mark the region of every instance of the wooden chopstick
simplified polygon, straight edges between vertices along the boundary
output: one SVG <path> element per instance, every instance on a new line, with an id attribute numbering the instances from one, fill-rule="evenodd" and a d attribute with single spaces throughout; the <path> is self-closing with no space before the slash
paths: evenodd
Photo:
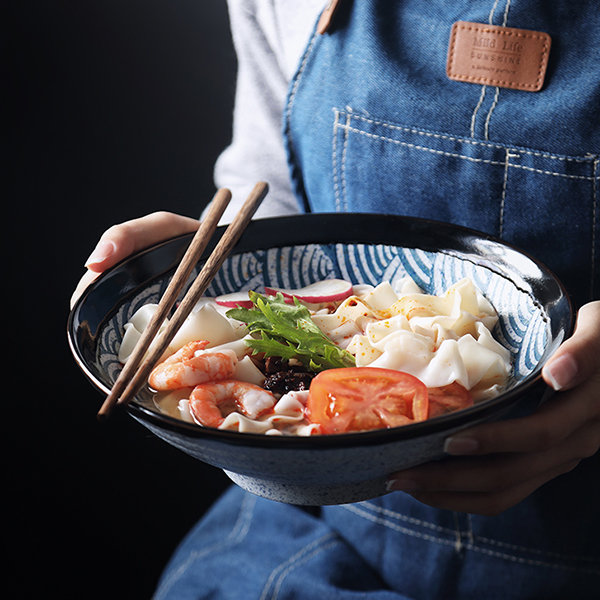
<path id="1" fill-rule="evenodd" d="M 150 328 L 149 324 L 98 413 L 100 419 L 107 417 L 115 404 L 127 404 L 147 380 L 153 368 L 163 355 L 173 338 L 200 298 L 243 233 L 268 191 L 268 184 L 259 181 L 255 186 L 242 207 L 219 241 L 162 332 L 158 332 L 160 327 L 175 301 L 170 298 L 164 304 L 171 303 L 168 309 L 162 309 L 163 299 L 159 304 L 157 312 L 164 313 L 164 318 L 157 317 L 153 330 L 146 334 Z M 172 279 L 173 286 L 181 288 L 186 282 L 190 272 L 186 273 L 188 261 L 193 267 L 212 236 L 222 212 L 221 203 L 229 203 L 228 190 L 216 195 L 213 203 L 218 200 L 218 206 L 212 207 L 200 228 L 210 218 L 205 230 L 206 236 L 195 245 L 196 238 L 202 237 L 197 233 L 180 264 L 182 276 L 178 273 L 179 267 Z M 136 361 L 130 365 L 135 354 Z M 204 247 L 197 253 L 203 242 Z M 185 261 L 186 267 L 181 267 Z"/>
<path id="2" fill-rule="evenodd" d="M 97 416 L 101 417 L 107 415 L 118 399 L 142 361 L 150 345 L 175 303 L 182 289 L 213 235 L 220 219 L 231 199 L 231 192 L 226 189 L 219 189 L 215 195 L 211 203 L 207 214 L 200 224 L 159 303 L 156 311 L 143 332 L 101 408 Z"/>

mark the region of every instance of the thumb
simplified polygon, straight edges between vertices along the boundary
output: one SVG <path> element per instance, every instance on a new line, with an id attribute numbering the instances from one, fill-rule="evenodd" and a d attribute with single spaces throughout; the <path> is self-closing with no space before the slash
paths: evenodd
<path id="1" fill-rule="evenodd" d="M 174 236 L 196 231 L 199 225 L 199 221 L 185 216 L 163 211 L 159 211 L 154 213 L 110 227 L 101 237 L 95 249 L 85 263 L 87 270 L 79 282 L 71 298 L 70 304 L 71 308 L 82 293 L 98 275 L 132 253 Z"/>
<path id="2" fill-rule="evenodd" d="M 97 245 L 85 264 L 87 269 L 96 273 L 101 273 L 121 260 L 133 253 L 174 236 L 196 231 L 199 225 L 199 221 L 188 217 L 164 211 L 160 211 L 113 226 L 104 232 Z"/>
<path id="3" fill-rule="evenodd" d="M 547 384 L 557 391 L 569 389 L 574 387 L 591 376 L 595 372 L 600 371 L 600 301 L 594 301 L 583 306 L 578 313 L 575 330 L 572 336 L 561 345 L 542 370 L 542 375 Z"/>

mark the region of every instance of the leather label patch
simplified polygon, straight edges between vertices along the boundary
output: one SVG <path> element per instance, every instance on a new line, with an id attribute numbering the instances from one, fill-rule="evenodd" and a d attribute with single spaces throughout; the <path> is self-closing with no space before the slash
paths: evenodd
<path id="1" fill-rule="evenodd" d="M 453 24 L 450 39 L 446 71 L 448 78 L 458 81 L 535 92 L 540 90 L 543 86 L 551 43 L 551 38 L 547 33 L 471 22 L 459 21 Z"/>

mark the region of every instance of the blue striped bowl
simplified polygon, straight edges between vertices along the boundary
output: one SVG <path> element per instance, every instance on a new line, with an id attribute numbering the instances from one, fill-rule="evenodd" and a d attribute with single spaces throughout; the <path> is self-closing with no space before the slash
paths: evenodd
<path id="1" fill-rule="evenodd" d="M 318 505 L 358 501 L 385 493 L 385 477 L 394 471 L 443 457 L 443 440 L 451 433 L 486 420 L 497 419 L 534 409 L 548 392 L 541 383 L 541 367 L 572 329 L 573 311 L 561 284 L 546 267 L 515 248 L 478 232 L 432 221 L 392 216 L 335 214 L 276 218 L 253 222 L 206 292 L 206 296 L 269 287 L 298 288 L 324 278 L 341 278 L 357 283 L 393 282 L 408 275 L 426 292 L 438 294 L 463 277 L 470 277 L 500 314 L 494 335 L 513 355 L 513 372 L 506 390 L 498 397 L 478 403 L 474 407 L 401 428 L 332 436 L 286 437 L 245 434 L 198 427 L 158 413 L 149 394 L 143 390 L 127 408 L 131 416 L 161 438 L 198 459 L 222 469 L 242 488 L 270 499 L 292 503 Z M 119 375 L 118 351 L 124 325 L 141 305 L 159 300 L 191 237 L 182 236 L 131 257 L 100 277 L 80 299 L 69 317 L 68 332 L 71 349 L 84 374 L 105 394 Z"/>

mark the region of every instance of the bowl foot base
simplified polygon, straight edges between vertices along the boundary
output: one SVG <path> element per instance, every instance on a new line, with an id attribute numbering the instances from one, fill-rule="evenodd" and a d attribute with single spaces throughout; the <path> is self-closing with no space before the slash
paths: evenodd
<path id="1" fill-rule="evenodd" d="M 236 484 L 243 489 L 258 496 L 271 500 L 291 504 L 309 506 L 317 506 L 352 503 L 370 499 L 386 494 L 386 478 L 380 478 L 359 482 L 332 484 L 328 486 L 290 483 L 261 479 L 224 470 L 225 474 Z"/>

